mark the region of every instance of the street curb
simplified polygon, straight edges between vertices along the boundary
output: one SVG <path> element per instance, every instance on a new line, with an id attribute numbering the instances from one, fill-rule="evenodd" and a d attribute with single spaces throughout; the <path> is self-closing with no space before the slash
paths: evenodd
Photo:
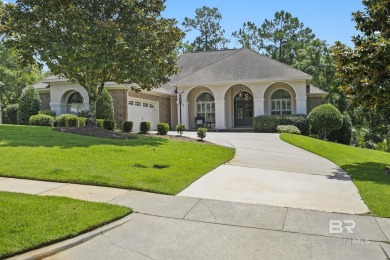
<path id="1" fill-rule="evenodd" d="M 92 231 L 64 241 L 38 249 L 19 255 L 14 256 L 7 259 L 12 260 L 36 260 L 45 258 L 51 256 L 60 252 L 66 250 L 84 243 L 102 234 L 120 226 L 128 222 L 133 218 L 132 214 L 131 214 L 121 219 Z"/>

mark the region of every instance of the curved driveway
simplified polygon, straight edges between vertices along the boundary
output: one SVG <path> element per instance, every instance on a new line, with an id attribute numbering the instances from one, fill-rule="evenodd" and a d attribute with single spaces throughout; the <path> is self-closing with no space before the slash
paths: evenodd
<path id="1" fill-rule="evenodd" d="M 291 145 L 279 139 L 279 134 L 249 133 L 217 133 L 211 132 L 207 134 L 207 141 L 226 146 L 235 147 L 236 153 L 234 159 L 210 172 L 192 184 L 177 195 L 182 196 L 267 205 L 353 214 L 361 214 L 369 212 L 358 191 L 348 175 L 339 167 L 326 159 Z M 189 132 L 184 134 L 195 138 L 196 134 Z"/>

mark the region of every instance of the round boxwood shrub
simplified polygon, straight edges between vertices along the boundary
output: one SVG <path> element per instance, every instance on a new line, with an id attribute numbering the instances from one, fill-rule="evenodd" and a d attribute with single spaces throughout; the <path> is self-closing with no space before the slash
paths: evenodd
<path id="1" fill-rule="evenodd" d="M 159 123 L 158 125 L 157 123 L 157 128 L 158 134 L 162 135 L 166 135 L 168 133 L 169 129 L 169 124 L 165 123 Z"/>
<path id="2" fill-rule="evenodd" d="M 34 115 L 29 118 L 29 121 L 30 125 L 37 126 L 53 126 L 54 124 L 54 117 L 49 115 L 43 114 L 37 114 L 39 115 Z"/>
<path id="3" fill-rule="evenodd" d="M 325 140 L 330 132 L 341 128 L 343 123 L 343 117 L 340 111 L 334 106 L 330 104 L 325 104 L 314 108 L 310 113 L 308 117 L 309 124 L 311 129 L 317 132 L 320 138 Z"/>
<path id="4" fill-rule="evenodd" d="M 293 125 L 297 127 L 303 135 L 308 135 L 309 131 L 309 126 L 308 121 L 306 115 L 261 115 L 263 116 L 258 116 L 253 119 L 253 125 L 255 132 L 277 132 L 277 126 L 282 125 Z"/>
<path id="5" fill-rule="evenodd" d="M 96 106 L 96 117 L 97 119 L 114 120 L 114 109 L 113 100 L 110 94 L 107 89 L 103 89 L 103 90 L 97 101 Z"/>
<path id="6" fill-rule="evenodd" d="M 105 119 L 96 119 L 96 126 L 102 128 L 103 128 L 104 120 Z"/>
<path id="7" fill-rule="evenodd" d="M 77 119 L 78 119 L 78 123 L 79 127 L 85 127 L 87 123 L 88 119 L 87 117 L 82 117 L 78 116 Z"/>
<path id="8" fill-rule="evenodd" d="M 114 130 L 115 128 L 115 121 L 113 120 L 107 120 L 107 119 L 103 121 L 103 128 L 107 130 Z"/>
<path id="9" fill-rule="evenodd" d="M 133 122 L 131 121 L 124 121 L 122 124 L 122 128 L 123 132 L 132 132 L 133 126 Z"/>
<path id="10" fill-rule="evenodd" d="M 68 115 L 66 118 L 66 126 L 69 127 L 78 127 L 79 125 L 79 120 L 77 116 L 75 115 Z"/>
<path id="11" fill-rule="evenodd" d="M 11 105 L 7 105 L 5 109 L 6 113 L 5 113 L 9 124 L 17 124 L 17 116 L 19 105 L 20 104 L 9 104 Z"/>
<path id="12" fill-rule="evenodd" d="M 328 136 L 328 140 L 335 142 L 337 142 L 343 144 L 350 145 L 352 137 L 352 122 L 350 116 L 347 114 L 349 113 L 344 113 L 343 116 L 343 123 L 341 128 L 336 130 L 333 130 Z"/>
<path id="13" fill-rule="evenodd" d="M 38 92 L 36 90 L 33 86 L 29 86 L 24 89 L 19 101 L 19 108 L 17 114 L 17 123 L 23 125 L 28 125 L 29 123 L 29 118 L 33 115 L 37 115 L 40 109 L 40 103 L 41 103 Z"/>
<path id="14" fill-rule="evenodd" d="M 277 132 L 280 133 L 286 133 L 297 134 L 301 134 L 301 132 L 298 127 L 297 127 L 293 125 L 279 125 L 277 128 Z"/>
<path id="15" fill-rule="evenodd" d="M 140 125 L 140 132 L 144 134 L 148 133 L 150 130 L 151 129 L 150 122 L 141 122 Z"/>

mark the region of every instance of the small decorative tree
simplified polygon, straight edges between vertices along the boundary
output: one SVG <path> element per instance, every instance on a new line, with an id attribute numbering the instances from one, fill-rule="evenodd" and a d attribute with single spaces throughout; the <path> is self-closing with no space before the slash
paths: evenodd
<path id="1" fill-rule="evenodd" d="M 112 97 L 107 89 L 103 89 L 103 90 L 97 101 L 96 108 L 96 117 L 97 119 L 114 120 L 114 108 L 113 101 Z"/>
<path id="2" fill-rule="evenodd" d="M 24 89 L 19 101 L 19 108 L 17 114 L 17 122 L 18 124 L 27 125 L 29 124 L 29 118 L 34 115 L 37 115 L 40 109 L 40 103 L 41 103 L 38 92 L 36 90 L 33 86 L 29 86 Z"/>
<path id="3" fill-rule="evenodd" d="M 185 125 L 181 124 L 180 124 L 176 126 L 176 130 L 180 135 L 181 137 L 183 133 L 183 132 L 185 129 Z"/>
<path id="4" fill-rule="evenodd" d="M 206 134 L 208 130 L 207 128 L 198 128 L 197 132 L 197 136 L 203 141 L 203 140 L 206 136 Z"/>
<path id="5" fill-rule="evenodd" d="M 330 104 L 324 104 L 313 109 L 308 116 L 309 125 L 311 130 L 317 131 L 319 135 L 319 138 L 325 140 L 330 132 L 338 129 L 342 127 L 343 122 L 343 118 L 341 112 L 337 108 Z"/>

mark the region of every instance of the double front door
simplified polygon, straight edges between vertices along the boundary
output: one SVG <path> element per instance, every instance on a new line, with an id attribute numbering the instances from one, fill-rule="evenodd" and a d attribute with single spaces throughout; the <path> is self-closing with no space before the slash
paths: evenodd
<path id="1" fill-rule="evenodd" d="M 251 94 L 247 92 L 238 93 L 234 100 L 234 123 L 235 127 L 252 127 L 253 125 L 253 106 L 254 108 L 253 102 L 253 98 Z"/>

